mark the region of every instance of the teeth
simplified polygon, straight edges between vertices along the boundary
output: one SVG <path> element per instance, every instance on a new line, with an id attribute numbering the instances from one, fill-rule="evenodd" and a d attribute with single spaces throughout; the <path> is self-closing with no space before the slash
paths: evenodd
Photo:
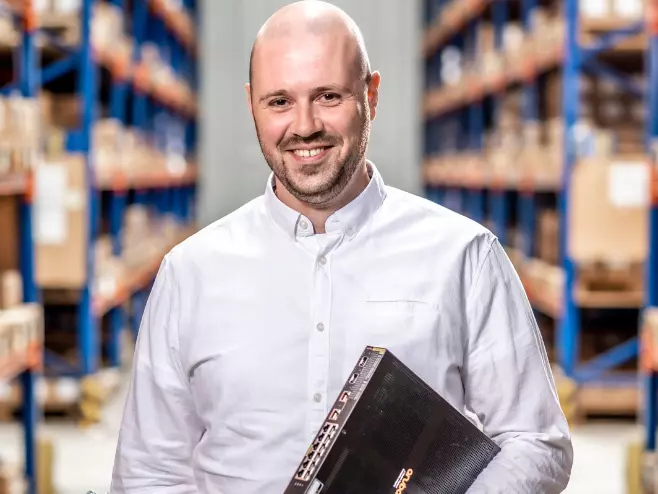
<path id="1" fill-rule="evenodd" d="M 306 158 L 315 156 L 321 153 L 323 151 L 322 147 L 317 149 L 307 150 L 295 150 L 294 152 L 297 156 L 302 157 L 306 157 Z"/>

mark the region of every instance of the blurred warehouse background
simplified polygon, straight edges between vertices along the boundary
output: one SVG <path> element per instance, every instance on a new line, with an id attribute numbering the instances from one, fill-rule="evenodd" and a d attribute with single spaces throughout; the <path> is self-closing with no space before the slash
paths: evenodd
<path id="1" fill-rule="evenodd" d="M 162 255 L 187 236 L 263 192 L 269 169 L 262 157 L 246 101 L 249 55 L 256 31 L 275 10 L 289 2 L 279 0 L 0 0 L 0 494 L 107 492 L 136 329 Z M 658 377 L 658 315 L 658 218 L 655 170 L 658 130 L 658 0 L 335 0 L 362 27 L 373 67 L 382 73 L 381 98 L 368 154 L 389 184 L 416 193 L 487 225 L 506 247 L 532 302 L 555 372 L 561 403 L 572 425 L 576 456 L 570 494 L 650 494 L 658 468 L 654 461 Z"/>

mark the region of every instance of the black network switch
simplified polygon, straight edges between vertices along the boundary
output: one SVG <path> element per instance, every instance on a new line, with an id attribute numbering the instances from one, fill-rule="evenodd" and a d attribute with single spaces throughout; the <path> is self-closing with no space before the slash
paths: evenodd
<path id="1" fill-rule="evenodd" d="M 496 444 L 386 349 L 368 346 L 362 353 L 344 387 L 293 476 L 284 494 L 465 494 L 476 478 L 500 450 Z"/>

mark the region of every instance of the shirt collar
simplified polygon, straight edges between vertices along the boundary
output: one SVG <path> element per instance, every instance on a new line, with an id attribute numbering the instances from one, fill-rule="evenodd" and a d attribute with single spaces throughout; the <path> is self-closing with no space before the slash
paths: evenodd
<path id="1" fill-rule="evenodd" d="M 376 167 L 372 162 L 368 161 L 367 165 L 371 178 L 365 189 L 351 202 L 341 209 L 337 211 L 328 218 L 325 227 L 326 233 L 342 232 L 349 238 L 353 238 L 368 221 L 381 205 L 386 197 L 386 189 L 384 181 Z M 266 209 L 273 221 L 288 235 L 295 241 L 298 237 L 310 236 L 314 234 L 313 227 L 308 218 L 284 204 L 276 195 L 274 189 L 274 176 L 272 172 L 268 179 L 264 198 Z"/>

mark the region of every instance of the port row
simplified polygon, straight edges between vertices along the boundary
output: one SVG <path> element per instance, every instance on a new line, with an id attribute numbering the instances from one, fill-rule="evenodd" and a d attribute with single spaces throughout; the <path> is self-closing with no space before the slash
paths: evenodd
<path id="1" fill-rule="evenodd" d="M 297 480 L 308 481 L 319 463 L 327 449 L 329 443 L 336 433 L 338 428 L 337 424 L 326 423 L 323 427 L 318 436 L 307 453 L 305 458 L 300 468 L 295 477 Z"/>

